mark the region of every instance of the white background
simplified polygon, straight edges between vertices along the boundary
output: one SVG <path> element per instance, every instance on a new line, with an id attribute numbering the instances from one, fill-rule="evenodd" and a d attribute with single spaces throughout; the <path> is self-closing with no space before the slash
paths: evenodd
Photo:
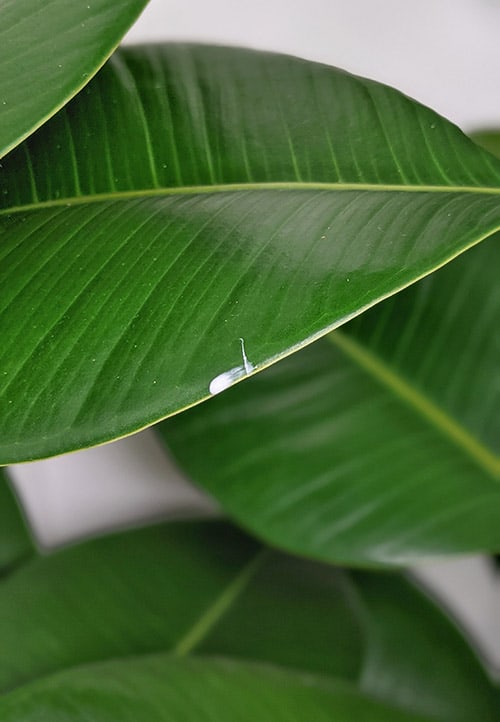
<path id="1" fill-rule="evenodd" d="M 194 40 L 246 46 L 286 52 L 337 66 L 387 83 L 427 104 L 468 131 L 488 127 L 500 127 L 500 3 L 495 0 L 421 0 L 414 2 L 399 0 L 254 0 L 247 2 L 228 0 L 153 0 L 127 38 L 127 42 Z M 48 547 L 85 535 L 151 518 L 213 512 L 214 505 L 190 486 L 168 460 L 150 431 L 111 445 L 50 460 L 11 468 L 12 474 L 41 544 Z M 423 565 L 419 570 L 420 577 L 433 586 L 477 636 L 484 651 L 500 670 L 500 591 L 486 559 L 466 558 Z"/>

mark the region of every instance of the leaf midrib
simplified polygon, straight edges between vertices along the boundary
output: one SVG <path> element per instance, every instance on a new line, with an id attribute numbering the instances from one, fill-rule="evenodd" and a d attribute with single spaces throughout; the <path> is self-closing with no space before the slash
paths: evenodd
<path id="1" fill-rule="evenodd" d="M 164 197 L 180 195 L 187 195 L 212 194 L 234 192 L 277 190 L 300 190 L 335 191 L 339 192 L 348 191 L 419 193 L 457 193 L 487 195 L 500 195 L 500 187 L 476 186 L 422 185 L 347 183 L 334 183 L 279 181 L 277 182 L 211 184 L 186 186 L 162 187 L 74 196 L 43 201 L 8 207 L 0 209 L 0 216 L 9 216 L 13 214 L 52 208 L 64 207 L 110 201 L 131 200 L 154 197 Z"/>
<path id="2" fill-rule="evenodd" d="M 233 605 L 258 571 L 268 553 L 268 549 L 261 549 L 242 567 L 231 581 L 197 619 L 173 647 L 172 653 L 177 656 L 185 656 L 192 652 L 203 640 L 223 617 Z"/>
<path id="3" fill-rule="evenodd" d="M 444 437 L 465 454 L 484 472 L 495 481 L 500 481 L 500 457 L 488 448 L 463 426 L 450 416 L 433 401 L 391 368 L 378 356 L 343 331 L 336 330 L 327 336 L 328 340 L 338 348 L 361 368 L 432 426 Z"/>

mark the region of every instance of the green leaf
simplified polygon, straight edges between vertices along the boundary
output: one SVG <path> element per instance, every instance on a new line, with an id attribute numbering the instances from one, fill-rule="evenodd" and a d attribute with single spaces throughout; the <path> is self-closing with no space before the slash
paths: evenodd
<path id="1" fill-rule="evenodd" d="M 198 719 L 209 708 L 210 690 L 201 683 L 207 674 L 221 696 L 214 699 L 212 713 L 221 719 L 231 710 L 231 721 L 255 712 L 255 684 L 261 685 L 290 715 L 295 707 L 295 688 L 330 719 L 369 719 L 400 720 L 426 719 L 446 722 L 493 721 L 495 692 L 470 649 L 445 616 L 408 581 L 395 575 L 353 574 L 263 550 L 236 530 L 214 522 L 173 524 L 130 532 L 89 542 L 28 562 L 0 584 L 0 634 L 4 663 L 0 667 L 0 683 L 3 690 L 19 687 L 0 698 L 0 720 L 9 720 L 17 712 L 16 722 L 42 714 L 50 720 L 78 719 L 78 714 L 97 721 L 113 711 L 113 720 L 146 719 Z M 177 689 L 186 706 L 178 710 L 170 688 Z M 247 698 L 238 681 L 240 673 L 253 691 Z M 274 685 L 280 679 L 289 691 L 285 701 Z M 264 710 L 251 719 L 266 719 Z M 297 719 L 322 719 L 304 714 Z"/>
<path id="2" fill-rule="evenodd" d="M 45 122 L 84 86 L 110 55 L 147 3 L 147 0 L 82 0 L 78 2 L 63 0 L 4 0 L 0 6 L 0 159 Z"/>
<path id="3" fill-rule="evenodd" d="M 101 659 L 170 649 L 179 643 L 217 598 L 255 557 L 258 549 L 257 544 L 231 529 L 217 524 L 173 524 L 113 536 L 78 545 L 31 562 L 4 580 L 0 588 L 0 624 L 3 654 L 10 664 L 0 666 L 0 688 L 4 690 L 63 667 Z"/>
<path id="4" fill-rule="evenodd" d="M 5 472 L 0 468 L 0 579 L 33 553 L 33 545 L 16 500 L 8 482 Z"/>
<path id="5" fill-rule="evenodd" d="M 480 146 L 488 151 L 497 157 L 500 157 L 500 132 L 497 130 L 485 130 L 481 131 L 478 131 L 471 134 L 471 138 Z"/>
<path id="6" fill-rule="evenodd" d="M 500 549 L 500 346 L 499 237 L 490 239 L 416 285 L 372 309 L 312 347 L 216 399 L 160 425 L 161 432 L 180 464 L 193 480 L 215 496 L 229 515 L 254 533 L 276 546 L 325 560 L 357 565 L 404 564 L 426 556 Z"/>
<path id="7" fill-rule="evenodd" d="M 321 65 L 279 55 L 231 49 L 173 45 L 120 50 L 85 90 L 46 126 L 6 159 L 0 194 L 5 206 L 0 215 L 0 276 L 2 284 L 0 331 L 4 340 L 0 354 L 0 463 L 38 458 L 110 440 L 148 426 L 277 361 L 446 262 L 500 227 L 500 163 L 431 111 L 388 88 Z"/>
<path id="8" fill-rule="evenodd" d="M 343 722 L 363 718 L 376 722 L 432 722 L 432 718 L 425 718 L 397 710 L 371 700 L 348 686 L 330 686 L 304 676 L 226 660 L 179 660 L 166 655 L 153 658 L 127 660 L 70 671 L 13 693 L 0 701 L 0 710 L 3 722 L 37 722 L 41 713 L 53 722 L 71 722 L 90 718 L 94 722 L 130 722 L 141 719 L 153 719 L 157 722 L 210 722 L 215 719 L 225 722 L 232 722 L 235 718 L 242 722 L 302 722 L 309 719 L 318 722 Z"/>

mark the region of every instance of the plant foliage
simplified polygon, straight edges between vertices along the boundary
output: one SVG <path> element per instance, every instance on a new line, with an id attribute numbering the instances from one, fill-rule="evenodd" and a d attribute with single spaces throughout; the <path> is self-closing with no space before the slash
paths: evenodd
<path id="1" fill-rule="evenodd" d="M 36 552 L 0 580 L 0 632 L 3 658 L 10 662 L 0 667 L 0 720 L 22 722 L 39 719 L 41 709 L 48 720 L 66 720 L 82 713 L 96 721 L 145 719 L 247 720 L 312 719 L 468 722 L 472 719 L 494 721 L 494 690 L 471 651 L 443 614 L 408 581 L 398 575 L 350 572 L 300 560 L 267 550 L 227 525 L 217 521 L 170 524 L 117 534 L 40 557 Z M 12 522 L 22 523 L 17 514 L 11 514 Z M 7 499 L 5 484 L 0 489 Z"/>
<path id="2" fill-rule="evenodd" d="M 500 224 L 498 193 L 500 163 L 439 116 L 393 90 L 325 66 L 273 54 L 223 48 L 167 45 L 119 50 L 83 92 L 5 160 L 0 186 L 1 281 L 0 330 L 5 341 L 0 352 L 0 462 L 7 463 L 48 456 L 120 437 L 207 398 L 210 393 L 263 368 L 303 346 L 439 266 L 495 230 Z"/>
<path id="3" fill-rule="evenodd" d="M 406 576 L 394 573 L 340 569 L 331 563 L 370 567 L 404 564 L 426 555 L 500 549 L 499 311 L 500 162 L 435 113 L 390 88 L 326 66 L 276 54 L 230 48 L 159 44 L 113 51 L 146 0 L 6 1 L 0 4 L 0 464 L 37 459 L 113 440 L 170 417 L 157 428 L 188 474 L 216 497 L 229 516 L 260 539 L 250 538 L 226 523 L 193 521 L 124 532 L 45 555 L 38 553 L 2 473 L 0 480 L 0 722 L 136 721 L 347 722 L 493 722 L 498 719 L 498 693 L 456 627 Z M 497 136 L 488 133 L 478 140 L 494 150 Z"/>

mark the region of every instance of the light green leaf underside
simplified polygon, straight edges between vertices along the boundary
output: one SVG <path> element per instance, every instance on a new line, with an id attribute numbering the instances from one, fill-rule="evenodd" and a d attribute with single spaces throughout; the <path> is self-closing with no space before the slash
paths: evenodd
<path id="1" fill-rule="evenodd" d="M 500 246 L 496 236 L 395 297 L 377 306 L 313 346 L 249 382 L 158 426 L 185 472 L 217 498 L 231 516 L 269 542 L 294 552 L 332 561 L 359 565 L 407 563 L 426 556 L 500 549 L 500 324 L 500 293 L 496 275 L 500 264 Z"/>
<path id="2" fill-rule="evenodd" d="M 106 60 L 147 3 L 147 0 L 86 0 L 77 3 L 63 0 L 3 0 L 0 6 L 0 159 L 55 113 L 85 85 Z"/>
<path id="3" fill-rule="evenodd" d="M 494 721 L 493 691 L 471 650 L 441 612 L 404 579 L 392 575 L 352 574 L 259 549 L 253 541 L 220 523 L 190 523 L 144 529 L 86 543 L 30 562 L 0 584 L 0 631 L 4 663 L 0 667 L 0 683 L 3 690 L 19 687 L 0 699 L 0 719 L 10 720 L 11 711 L 44 714 L 53 721 L 70 710 L 99 720 L 101 693 L 105 694 L 117 720 L 127 720 L 121 691 L 127 689 L 136 720 L 150 711 L 147 704 L 162 706 L 166 715 L 170 704 L 156 685 L 155 664 L 164 686 L 173 682 L 172 669 L 189 670 L 184 682 L 195 686 L 204 670 L 220 663 L 228 672 L 247 669 L 266 685 L 276 678 L 311 687 L 312 698 L 326 712 L 337 709 L 326 704 L 319 689 L 331 690 L 331 704 L 352 712 L 354 703 L 362 718 L 384 711 L 387 719 L 413 720 L 412 714 L 445 722 L 466 722 L 475 716 L 485 722 Z M 248 702 L 237 694 L 230 719 L 245 719 Z M 225 696 L 235 686 L 228 676 L 218 685 Z M 201 719 L 188 705 L 185 720 Z M 143 687 L 146 673 L 147 669 L 152 687 Z M 164 655 L 148 659 L 149 653 Z M 432 668 L 425 662 L 432 657 Z"/>
<path id="4" fill-rule="evenodd" d="M 5 159 L 0 185 L 0 277 L 4 291 L 0 306 L 0 331 L 5 341 L 0 354 L 1 464 L 38 458 L 102 442 L 128 434 L 207 398 L 210 392 L 273 363 L 433 270 L 500 227 L 500 164 L 436 114 L 388 88 L 321 65 L 282 56 L 241 50 L 176 45 L 120 50 L 82 93 L 33 137 Z"/>

